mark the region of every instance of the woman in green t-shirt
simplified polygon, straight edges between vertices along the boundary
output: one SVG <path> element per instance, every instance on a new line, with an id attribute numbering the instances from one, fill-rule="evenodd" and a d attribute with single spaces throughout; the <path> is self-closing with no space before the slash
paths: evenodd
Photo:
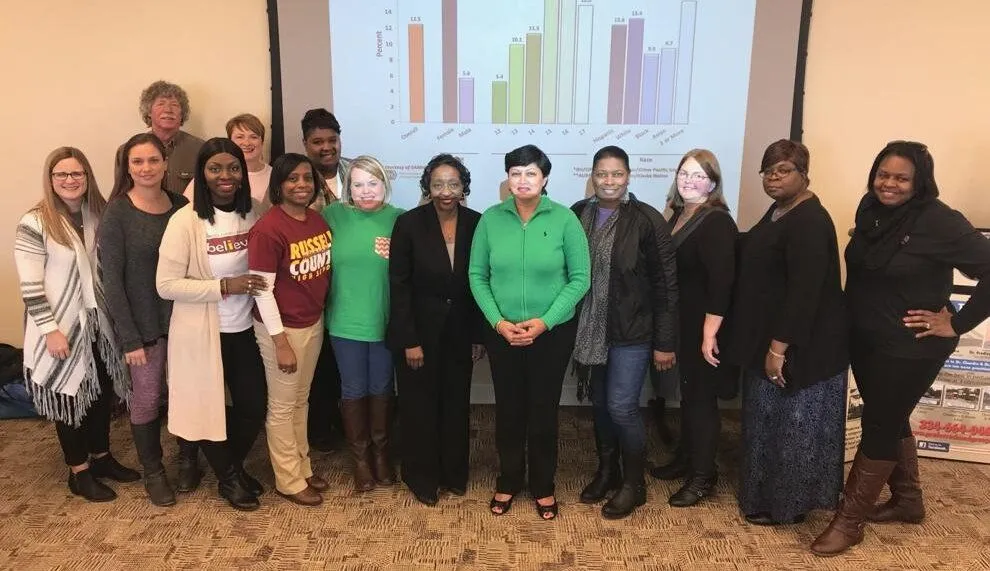
<path id="1" fill-rule="evenodd" d="M 391 235 L 395 220 L 403 210 L 389 204 L 391 186 L 383 165 L 374 157 L 362 156 L 353 160 L 345 182 L 342 200 L 325 207 L 323 216 L 331 230 L 334 268 L 325 321 L 340 371 L 342 384 L 342 409 L 346 438 L 355 462 L 354 482 L 357 492 L 374 489 L 376 483 L 392 485 L 395 479 L 388 453 L 388 409 L 393 390 L 393 368 L 391 354 L 384 342 L 389 305 L 388 261 Z"/>

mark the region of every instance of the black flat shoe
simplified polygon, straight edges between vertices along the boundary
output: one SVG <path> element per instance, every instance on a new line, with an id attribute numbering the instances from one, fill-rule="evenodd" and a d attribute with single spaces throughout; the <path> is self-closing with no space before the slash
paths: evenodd
<path id="1" fill-rule="evenodd" d="M 260 482 L 249 474 L 242 468 L 238 472 L 239 478 L 240 476 L 242 486 L 255 497 L 260 497 L 264 492 L 264 487 Z"/>
<path id="2" fill-rule="evenodd" d="M 505 515 L 511 508 L 514 499 L 514 495 L 507 500 L 498 500 L 493 496 L 490 502 L 490 510 L 492 514 L 498 516 Z"/>
<path id="3" fill-rule="evenodd" d="M 545 521 L 549 521 L 553 520 L 558 516 L 559 510 L 559 506 L 556 500 L 551 505 L 545 506 L 540 504 L 534 500 L 536 510 L 540 518 Z"/>
<path id="4" fill-rule="evenodd" d="M 669 463 L 654 467 L 649 470 L 650 475 L 657 479 L 666 481 L 679 479 L 687 475 L 690 470 L 689 464 L 685 456 L 677 456 Z"/>
<path id="5" fill-rule="evenodd" d="M 747 522 L 755 525 L 768 526 L 789 525 L 803 523 L 807 517 L 804 513 L 794 517 L 791 521 L 783 522 L 775 520 L 767 513 L 761 512 L 754 514 L 746 515 L 745 518 Z"/>
<path id="6" fill-rule="evenodd" d="M 68 479 L 68 486 L 71 492 L 75 495 L 81 496 L 91 502 L 105 502 L 114 500 L 117 496 L 114 490 L 105 485 L 94 478 L 90 468 L 76 473 L 70 472 Z"/>
<path id="7" fill-rule="evenodd" d="M 707 475 L 703 474 L 695 474 L 688 478 L 687 482 L 669 498 L 669 504 L 674 507 L 689 507 L 696 504 L 713 493 L 718 479 L 716 474 Z"/>
<path id="8" fill-rule="evenodd" d="M 436 492 L 430 493 L 425 493 L 411 490 L 414 496 L 419 502 L 423 504 L 431 507 L 436 505 L 439 500 L 438 496 Z"/>
<path id="9" fill-rule="evenodd" d="M 96 478 L 107 478 L 119 482 L 133 482 L 141 479 L 140 473 L 135 470 L 126 467 L 120 464 L 111 454 L 108 453 L 103 456 L 97 458 L 93 458 L 89 461 L 91 474 Z"/>

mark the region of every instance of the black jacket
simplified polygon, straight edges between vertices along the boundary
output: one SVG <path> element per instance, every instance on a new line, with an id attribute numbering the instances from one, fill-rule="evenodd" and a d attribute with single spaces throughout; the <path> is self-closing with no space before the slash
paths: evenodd
<path id="1" fill-rule="evenodd" d="M 607 333 L 611 345 L 630 345 L 650 342 L 654 350 L 673 352 L 677 350 L 678 294 L 675 252 L 672 246 L 669 224 L 656 209 L 630 195 L 629 201 L 623 205 L 617 224 L 611 263 Z M 580 219 L 584 210 L 592 201 L 586 199 L 573 204 L 572 209 Z"/>
<path id="2" fill-rule="evenodd" d="M 459 205 L 455 242 L 454 263 L 452 269 L 436 210 L 432 203 L 427 203 L 400 215 L 396 220 L 391 239 L 389 266 L 390 290 L 390 315 L 385 342 L 391 350 L 398 351 L 417 346 L 436 346 L 450 320 L 458 338 L 468 345 L 472 342 L 480 343 L 484 321 L 469 288 L 467 270 L 471 245 L 480 213 Z"/>

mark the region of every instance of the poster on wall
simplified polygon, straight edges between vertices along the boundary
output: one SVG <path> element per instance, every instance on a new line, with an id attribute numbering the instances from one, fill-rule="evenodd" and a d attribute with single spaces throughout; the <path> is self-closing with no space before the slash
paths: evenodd
<path id="1" fill-rule="evenodd" d="M 917 406 L 911 418 L 912 429 L 918 442 L 918 454 L 922 456 L 986 463 L 990 463 L 990 318 L 961 337 L 957 347 Z M 964 305 L 969 296 L 964 294 L 953 294 L 950 299 L 957 310 Z"/>

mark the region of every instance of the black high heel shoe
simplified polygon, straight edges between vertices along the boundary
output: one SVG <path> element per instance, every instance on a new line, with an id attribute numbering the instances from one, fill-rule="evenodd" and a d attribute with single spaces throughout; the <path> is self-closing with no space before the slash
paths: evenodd
<path id="1" fill-rule="evenodd" d="M 505 515 L 511 508 L 514 499 L 514 495 L 507 500 L 498 500 L 493 496 L 490 502 L 490 510 L 492 514 L 498 516 Z M 496 511 L 497 508 L 500 511 Z"/>
<path id="2" fill-rule="evenodd" d="M 559 513 L 559 505 L 555 498 L 553 504 L 545 506 L 538 503 L 538 501 L 534 500 L 536 510 L 540 518 L 545 521 L 550 521 L 555 519 Z"/>

